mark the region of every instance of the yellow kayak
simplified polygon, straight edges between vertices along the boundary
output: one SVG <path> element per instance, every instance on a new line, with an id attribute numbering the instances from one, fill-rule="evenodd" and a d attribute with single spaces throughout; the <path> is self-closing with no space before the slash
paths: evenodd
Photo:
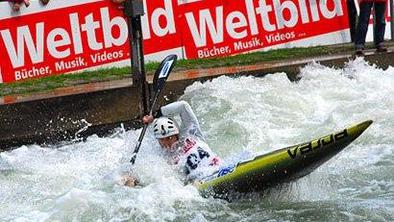
<path id="1" fill-rule="evenodd" d="M 291 181 L 304 176 L 310 173 L 318 167 L 341 151 L 358 137 L 372 124 L 373 120 L 368 120 L 335 133 L 330 134 L 314 140 L 304 143 L 280 149 L 263 155 L 257 156 L 251 160 L 241 162 L 234 166 L 221 169 L 219 171 L 203 180 L 198 186 L 200 193 L 204 196 L 225 197 L 229 194 L 234 193 L 244 193 L 261 191 L 271 186 L 281 183 Z"/>

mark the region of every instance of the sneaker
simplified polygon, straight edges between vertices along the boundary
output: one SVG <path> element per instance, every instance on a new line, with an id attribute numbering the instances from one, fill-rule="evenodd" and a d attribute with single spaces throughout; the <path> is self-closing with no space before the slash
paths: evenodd
<path id="1" fill-rule="evenodd" d="M 387 52 L 388 50 L 386 49 L 388 48 L 382 45 L 380 45 L 376 47 L 376 52 Z"/>
<path id="2" fill-rule="evenodd" d="M 355 51 L 355 55 L 358 56 L 364 56 L 364 54 L 363 49 L 356 49 Z"/>

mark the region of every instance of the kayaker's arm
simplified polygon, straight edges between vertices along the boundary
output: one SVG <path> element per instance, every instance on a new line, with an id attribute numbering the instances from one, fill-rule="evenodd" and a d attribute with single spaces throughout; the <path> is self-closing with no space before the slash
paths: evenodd
<path id="1" fill-rule="evenodd" d="M 184 130 L 188 131 L 188 133 L 195 135 L 199 137 L 204 138 L 198 121 L 192 109 L 189 104 L 185 101 L 177 101 L 161 107 L 160 111 L 162 115 L 167 116 L 174 116 L 179 115 L 181 118 L 182 123 L 181 124 L 180 128 L 182 131 Z"/>

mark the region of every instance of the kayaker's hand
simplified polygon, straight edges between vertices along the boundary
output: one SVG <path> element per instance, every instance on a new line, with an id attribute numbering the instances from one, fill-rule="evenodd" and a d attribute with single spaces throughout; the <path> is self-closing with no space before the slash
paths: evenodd
<path id="1" fill-rule="evenodd" d="M 153 122 L 154 118 L 152 115 L 145 115 L 142 120 L 144 124 L 149 124 Z"/>
<path id="2" fill-rule="evenodd" d="M 129 175 L 126 175 L 122 176 L 122 177 L 120 181 L 120 185 L 128 186 L 130 187 L 134 187 L 138 185 L 139 185 L 139 183 L 138 179 Z"/>

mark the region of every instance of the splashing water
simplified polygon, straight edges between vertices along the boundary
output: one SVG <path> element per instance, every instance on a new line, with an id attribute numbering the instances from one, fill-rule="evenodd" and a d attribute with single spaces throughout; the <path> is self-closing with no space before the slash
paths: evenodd
<path id="1" fill-rule="evenodd" d="M 229 203 L 225 201 L 201 197 L 192 185 L 184 186 L 180 177 L 161 155 L 159 146 L 151 133 L 147 134 L 133 169 L 143 182 L 144 187 L 130 188 L 116 184 L 120 177 L 129 168 L 127 164 L 140 130 L 117 133 L 113 136 L 102 138 L 91 136 L 84 142 L 46 147 L 34 145 L 24 146 L 12 151 L 0 153 L 0 221 L 165 221 L 260 221 L 264 220 L 277 221 L 394 221 L 394 215 L 394 124 L 394 67 L 383 70 L 368 64 L 362 58 L 349 62 L 344 69 L 334 69 L 314 63 L 303 68 L 300 73 L 302 79 L 296 83 L 289 81 L 284 73 L 278 73 L 261 78 L 249 77 L 231 78 L 222 76 L 206 83 L 196 83 L 186 89 L 183 99 L 189 102 L 200 120 L 203 130 L 212 149 L 225 159 L 231 159 L 241 153 L 260 154 L 312 139 L 364 120 L 371 119 L 375 122 L 362 136 L 334 158 L 309 175 L 295 182 L 271 189 L 262 194 L 252 194 L 242 199 Z"/>

